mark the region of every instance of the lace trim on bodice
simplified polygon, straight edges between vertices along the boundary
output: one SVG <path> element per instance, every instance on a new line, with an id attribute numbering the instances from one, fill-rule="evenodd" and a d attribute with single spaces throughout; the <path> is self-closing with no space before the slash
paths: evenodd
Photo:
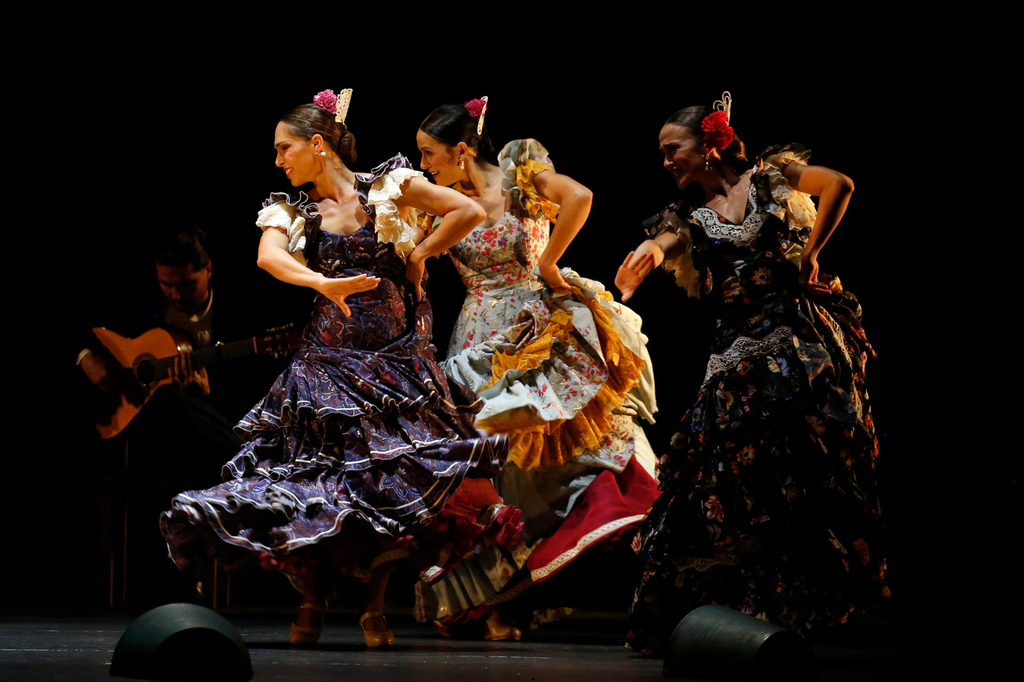
<path id="1" fill-rule="evenodd" d="M 723 354 L 712 354 L 709 359 L 704 380 L 705 384 L 714 375 L 719 372 L 731 369 L 737 365 L 746 358 L 757 355 L 764 355 L 775 352 L 793 343 L 793 331 L 791 327 L 781 326 L 761 340 L 748 337 L 738 337 Z"/>
<path id="2" fill-rule="evenodd" d="M 757 200 L 757 192 L 755 184 L 752 181 L 748 193 L 748 203 L 749 213 L 740 225 L 735 224 L 724 219 L 713 209 L 706 207 L 697 208 L 691 215 L 691 219 L 697 222 L 703 229 L 707 236 L 713 239 L 724 239 L 747 248 L 752 248 L 756 245 L 758 233 L 769 213 Z"/>

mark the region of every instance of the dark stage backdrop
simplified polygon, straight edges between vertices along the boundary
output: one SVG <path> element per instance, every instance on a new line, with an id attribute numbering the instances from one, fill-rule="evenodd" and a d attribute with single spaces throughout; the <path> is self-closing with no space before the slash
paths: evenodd
<path id="1" fill-rule="evenodd" d="M 414 138 L 418 124 L 436 105 L 489 95 L 487 122 L 496 144 L 532 136 L 546 145 L 557 168 L 595 191 L 591 217 L 560 263 L 611 286 L 618 264 L 643 238 L 639 223 L 679 194 L 658 153 L 658 130 L 673 110 L 712 101 L 727 87 L 734 97 L 733 124 L 752 156 L 769 144 L 798 141 L 815 151 L 811 162 L 841 170 L 857 184 L 847 215 L 820 257 L 823 271 L 838 274 L 864 305 L 866 329 L 880 357 L 869 365 L 869 381 L 882 448 L 878 468 L 891 535 L 890 575 L 896 600 L 913 607 L 957 612 L 982 608 L 995 599 L 1017 599 L 1016 564 L 1008 558 L 1007 516 L 1018 489 L 1012 463 L 979 433 L 988 423 L 977 401 L 963 391 L 962 376 L 976 370 L 964 331 L 975 322 L 964 271 L 946 267 L 962 257 L 957 241 L 939 239 L 955 183 L 941 177 L 930 161 L 942 126 L 894 116 L 894 102 L 915 98 L 922 113 L 935 98 L 927 76 L 906 84 L 863 68 L 834 79 L 804 82 L 800 76 L 773 77 L 767 64 L 706 75 L 664 60 L 638 68 L 639 52 L 628 62 L 605 56 L 564 58 L 555 72 L 494 66 L 484 78 L 407 62 L 388 68 L 362 68 L 357 57 L 345 68 L 311 68 L 306 72 L 249 70 L 245 53 L 192 66 L 147 62 L 141 75 L 120 63 L 93 71 L 77 85 L 79 101 L 89 101 L 63 174 L 74 188 L 67 213 L 51 226 L 50 238 L 66 253 L 68 289 L 50 300 L 98 319 L 114 309 L 153 310 L 160 300 L 146 241 L 156 229 L 184 222 L 200 224 L 214 242 L 214 279 L 252 292 L 234 314 L 264 326 L 307 318 L 313 294 L 277 282 L 256 267 L 256 212 L 269 192 L 292 189 L 274 162 L 273 133 L 278 117 L 323 89 L 355 88 L 348 122 L 358 141 L 360 172 L 400 152 L 419 164 Z M 664 272 L 654 272 L 629 304 L 642 315 L 656 374 L 660 412 L 648 435 L 657 452 L 665 452 L 677 418 L 695 395 L 704 370 L 713 311 L 706 302 L 689 300 Z M 442 354 L 464 294 L 450 261 L 431 262 L 428 295 L 435 309 L 435 342 Z M 75 505 L 92 505 L 94 492 L 84 488 L 61 511 L 35 508 L 48 528 L 59 527 Z M 64 576 L 73 586 L 55 591 L 56 598 L 81 597 L 93 583 L 76 577 L 73 558 L 63 554 Z M 59 418 L 50 413 L 31 417 L 50 443 L 63 443 Z M 58 449 L 56 468 L 89 467 L 90 453 Z M 29 539 L 43 556 L 61 555 L 60 531 Z"/>

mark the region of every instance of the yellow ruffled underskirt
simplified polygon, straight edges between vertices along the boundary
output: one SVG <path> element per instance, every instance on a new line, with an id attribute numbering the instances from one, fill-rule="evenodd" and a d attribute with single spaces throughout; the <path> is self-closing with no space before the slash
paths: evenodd
<path id="1" fill-rule="evenodd" d="M 608 370 L 608 378 L 595 397 L 570 420 L 545 421 L 534 410 L 527 407 L 506 412 L 477 422 L 477 426 L 492 434 L 506 434 L 509 439 L 510 450 L 508 460 L 524 470 L 548 468 L 566 463 L 584 450 L 599 447 L 614 426 L 612 411 L 621 405 L 629 391 L 638 383 L 644 368 L 643 360 L 623 344 L 613 326 L 612 312 L 595 300 L 586 298 L 578 288 L 572 287 L 572 298 L 587 305 L 593 315 Z M 573 331 L 571 314 L 558 307 L 543 332 L 513 355 L 496 353 L 492 360 L 492 378 L 485 387 L 493 386 L 509 369 L 532 370 L 550 359 L 555 340 L 566 340 Z M 599 292 L 602 299 L 613 300 L 610 292 Z"/>

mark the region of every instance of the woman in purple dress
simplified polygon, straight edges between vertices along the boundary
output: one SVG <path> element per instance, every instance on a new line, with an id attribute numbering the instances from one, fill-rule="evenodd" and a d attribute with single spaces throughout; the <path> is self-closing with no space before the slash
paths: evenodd
<path id="1" fill-rule="evenodd" d="M 276 161 L 295 188 L 312 182 L 310 195 L 272 194 L 256 221 L 263 229 L 258 264 L 278 279 L 317 291 L 313 314 L 304 331 L 302 346 L 267 394 L 235 428 L 247 439 L 239 454 L 225 465 L 221 486 L 178 494 L 160 522 L 172 557 L 181 569 L 202 554 L 219 559 L 229 570 L 254 565 L 285 572 L 304 599 L 290 635 L 292 643 L 312 644 L 319 638 L 326 602 L 338 573 L 370 583 L 366 612 L 360 621 L 368 647 L 395 642 L 381 611 L 389 569 L 402 558 L 436 566 L 440 535 L 434 522 L 465 477 L 491 477 L 499 472 L 508 449 L 503 439 L 481 437 L 472 423 L 481 403 L 469 392 L 449 381 L 434 359 L 431 338 L 431 309 L 420 287 L 426 259 L 455 244 L 483 219 L 483 211 L 467 198 L 428 182 L 399 155 L 363 175 L 352 173 L 356 141 L 343 122 L 350 91 L 324 91 L 312 103 L 295 108 L 280 121 L 275 132 Z M 410 209 L 443 216 L 441 227 L 425 237 L 406 222 Z"/>

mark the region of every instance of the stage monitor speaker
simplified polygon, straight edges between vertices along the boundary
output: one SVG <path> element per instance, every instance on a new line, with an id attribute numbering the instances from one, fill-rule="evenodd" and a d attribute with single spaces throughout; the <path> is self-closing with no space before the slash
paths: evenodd
<path id="1" fill-rule="evenodd" d="M 798 634 L 727 607 L 716 605 L 705 605 L 695 609 L 683 618 L 672 633 L 665 655 L 663 673 L 665 677 L 713 680 L 784 680 L 798 682 L 817 679 L 816 661 L 809 644 Z"/>
<path id="2" fill-rule="evenodd" d="M 204 681 L 221 680 L 231 682 L 246 682 L 253 677 L 250 657 L 245 644 L 237 630 L 223 617 L 211 610 L 197 605 L 179 603 L 166 605 L 151 610 L 136 619 L 120 638 L 113 654 L 110 673 L 115 676 L 156 680 Z"/>

